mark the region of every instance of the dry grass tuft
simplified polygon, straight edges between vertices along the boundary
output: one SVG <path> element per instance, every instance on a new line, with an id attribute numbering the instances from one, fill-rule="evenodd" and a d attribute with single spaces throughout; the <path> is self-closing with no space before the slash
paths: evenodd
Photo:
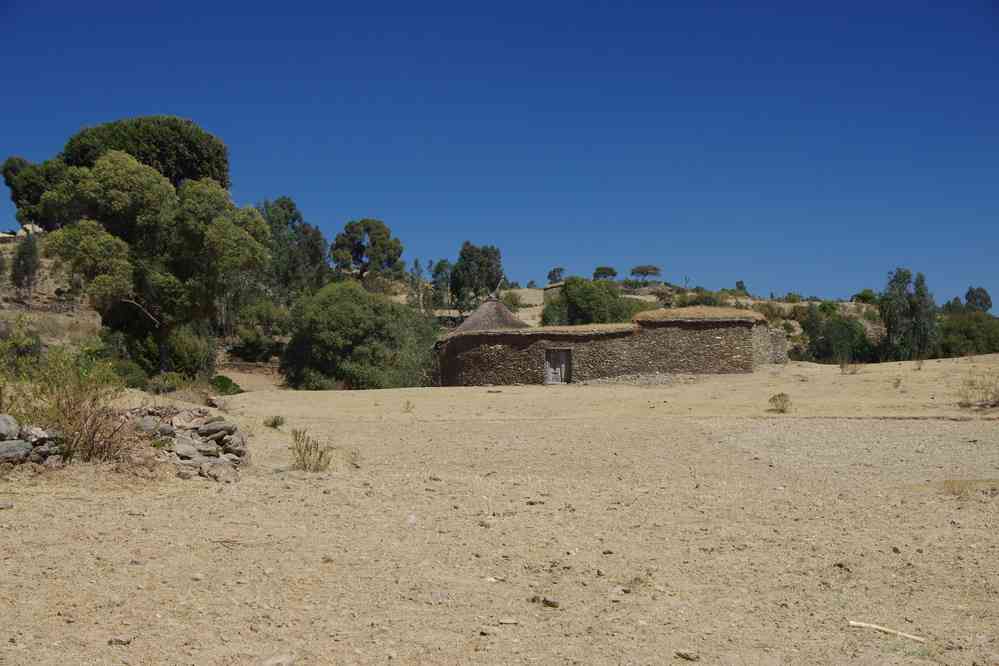
<path id="1" fill-rule="evenodd" d="M 792 404 L 790 396 L 787 394 L 782 392 L 774 395 L 768 400 L 772 411 L 779 413 L 787 413 L 791 408 Z"/>
<path id="2" fill-rule="evenodd" d="M 274 429 L 278 429 L 286 423 L 285 417 L 279 415 L 275 415 L 267 418 L 263 422 L 266 427 Z"/>
<path id="3" fill-rule="evenodd" d="M 293 429 L 291 449 L 293 458 L 293 469 L 301 470 L 309 472 L 320 472 L 328 470 L 333 460 L 334 448 L 310 436 L 309 431 L 302 429 Z"/>
<path id="4" fill-rule="evenodd" d="M 959 406 L 964 407 L 977 407 L 982 408 L 999 407 L 999 370 L 986 371 L 972 369 L 963 382 L 959 392 Z"/>

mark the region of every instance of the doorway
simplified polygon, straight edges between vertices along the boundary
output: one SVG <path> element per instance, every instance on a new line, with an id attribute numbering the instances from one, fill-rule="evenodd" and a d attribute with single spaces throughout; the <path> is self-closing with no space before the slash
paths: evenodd
<path id="1" fill-rule="evenodd" d="M 571 349 L 547 349 L 545 352 L 545 368 L 544 381 L 546 385 L 567 384 L 571 382 Z"/>

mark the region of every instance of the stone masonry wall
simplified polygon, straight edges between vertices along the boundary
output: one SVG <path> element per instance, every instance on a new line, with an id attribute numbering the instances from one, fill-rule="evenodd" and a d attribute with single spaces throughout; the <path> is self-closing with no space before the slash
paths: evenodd
<path id="1" fill-rule="evenodd" d="M 787 336 L 784 331 L 777 329 L 769 329 L 770 339 L 770 358 L 769 363 L 778 364 L 784 364 L 788 362 L 788 345 Z"/>
<path id="2" fill-rule="evenodd" d="M 771 363 L 771 338 L 768 326 L 763 321 L 753 325 L 752 332 L 754 366 L 759 366 Z"/>
<path id="3" fill-rule="evenodd" d="M 571 349 L 571 381 L 576 382 L 623 375 L 657 373 L 717 373 L 752 372 L 755 358 L 753 327 L 750 322 L 672 322 L 644 323 L 631 331 L 531 334 L 506 334 L 462 335 L 446 341 L 440 355 L 440 377 L 442 385 L 484 385 L 541 384 L 544 380 L 545 349 Z"/>

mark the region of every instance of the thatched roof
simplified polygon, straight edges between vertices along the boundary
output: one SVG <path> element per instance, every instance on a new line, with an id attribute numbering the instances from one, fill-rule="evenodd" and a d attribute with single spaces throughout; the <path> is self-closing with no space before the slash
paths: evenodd
<path id="1" fill-rule="evenodd" d="M 501 302 L 495 298 L 491 297 L 485 301 L 455 329 L 448 335 L 454 335 L 463 333 L 483 331 L 498 331 L 528 328 L 528 324 L 519 319 Z"/>
<path id="2" fill-rule="evenodd" d="M 766 321 L 765 317 L 761 313 L 751 310 L 728 307 L 702 306 L 693 306 L 688 307 L 650 310 L 638 313 L 634 316 L 633 320 L 639 323 L 646 322 L 692 321 Z"/>

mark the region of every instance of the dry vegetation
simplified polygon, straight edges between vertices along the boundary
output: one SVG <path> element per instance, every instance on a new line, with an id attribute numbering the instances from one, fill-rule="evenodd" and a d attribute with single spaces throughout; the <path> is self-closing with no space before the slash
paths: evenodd
<path id="1" fill-rule="evenodd" d="M 250 445 L 254 463 L 236 484 L 222 486 L 207 481 L 143 480 L 84 464 L 36 476 L 15 473 L 0 484 L 0 557 L 7 575 L 0 586 L 1 663 L 136 663 L 258 664 L 273 656 L 296 655 L 298 665 L 332 663 L 682 663 L 687 657 L 714 664 L 999 664 L 996 633 L 999 484 L 999 408 L 963 409 L 957 405 L 969 377 L 999 372 L 999 357 L 926 362 L 921 373 L 902 363 L 866 366 L 859 376 L 843 376 L 837 367 L 795 363 L 747 375 L 678 377 L 667 385 L 533 386 L 306 393 L 271 388 L 231 397 L 229 419 L 258 429 Z M 331 457 L 326 472 L 289 471 L 289 434 L 260 426 L 265 415 L 278 413 Z M 793 395 L 794 411 L 779 416 L 762 411 L 760 396 Z M 870 623 L 927 639 L 925 643 L 847 624 Z M 892 387 L 903 376 L 905 393 Z"/>

